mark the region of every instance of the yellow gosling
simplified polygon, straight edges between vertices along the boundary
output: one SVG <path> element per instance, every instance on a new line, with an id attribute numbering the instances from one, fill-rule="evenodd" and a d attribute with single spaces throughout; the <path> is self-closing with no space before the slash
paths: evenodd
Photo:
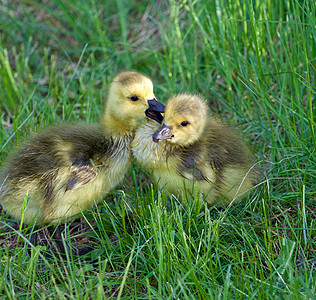
<path id="1" fill-rule="evenodd" d="M 188 198 L 196 187 L 204 196 L 209 205 L 227 205 L 242 198 L 257 182 L 260 177 L 259 168 L 254 165 L 255 160 L 253 155 L 246 145 L 234 130 L 209 114 L 208 108 L 205 102 L 200 96 L 187 94 L 180 94 L 170 98 L 167 103 L 162 126 L 150 120 L 143 124 L 137 131 L 131 146 L 133 154 L 142 167 L 151 172 L 154 179 L 160 188 L 165 188 L 169 192 L 176 195 L 185 194 Z"/>
<path id="2" fill-rule="evenodd" d="M 137 124 L 137 120 L 145 117 L 145 113 L 154 118 L 160 114 L 155 115 L 155 111 L 163 111 L 163 106 L 155 98 L 152 81 L 148 77 L 133 71 L 119 73 L 111 83 L 103 117 L 99 124 L 65 124 L 54 126 L 36 134 L 16 151 L 8 160 L 0 174 L 0 202 L 6 211 L 15 218 L 21 220 L 23 203 L 27 203 L 24 213 L 24 222 L 29 223 L 36 218 L 38 222 L 46 224 L 54 224 L 71 219 L 81 211 L 93 206 L 122 180 L 130 165 L 131 159 L 130 146 Z"/>

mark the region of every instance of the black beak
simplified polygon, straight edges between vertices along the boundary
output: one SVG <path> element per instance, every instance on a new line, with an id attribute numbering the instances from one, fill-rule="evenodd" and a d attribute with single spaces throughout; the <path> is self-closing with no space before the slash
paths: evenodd
<path id="1" fill-rule="evenodd" d="M 155 132 L 152 137 L 154 142 L 158 143 L 159 142 L 163 140 L 170 139 L 174 136 L 171 133 L 171 127 L 167 126 L 164 124 L 163 123 L 162 127 Z"/>
<path id="2" fill-rule="evenodd" d="M 158 102 L 155 98 L 151 100 L 148 100 L 149 108 L 156 112 L 163 113 L 164 113 L 165 109 L 165 107 L 162 103 Z"/>
<path id="3" fill-rule="evenodd" d="M 162 123 L 163 118 L 161 114 L 159 113 L 163 113 L 165 110 L 165 106 L 161 103 L 159 102 L 155 99 L 150 99 L 152 100 L 148 100 L 149 108 L 145 111 L 145 115 L 150 118 L 153 119 L 159 123 Z"/>

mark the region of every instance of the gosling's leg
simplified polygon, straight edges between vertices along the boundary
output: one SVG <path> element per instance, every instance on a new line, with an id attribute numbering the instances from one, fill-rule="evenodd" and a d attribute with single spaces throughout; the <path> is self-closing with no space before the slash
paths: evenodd
<path id="1" fill-rule="evenodd" d="M 60 252 L 60 254 L 65 255 L 66 253 L 70 254 L 70 246 L 67 241 L 66 244 L 66 248 L 64 245 L 62 235 L 62 230 L 60 226 L 54 227 L 56 226 L 49 226 L 47 228 L 52 239 L 56 244 Z M 87 254 L 93 250 L 94 248 L 90 246 L 89 246 L 79 249 L 73 253 L 79 256 L 83 256 Z"/>
<path id="2" fill-rule="evenodd" d="M 25 252 L 25 256 L 30 255 L 31 255 L 31 250 L 32 246 L 31 245 L 35 246 L 37 245 L 38 229 L 36 226 L 32 226 L 34 227 L 27 229 L 28 241 L 29 241 L 26 248 Z"/>
<path id="3" fill-rule="evenodd" d="M 31 244 L 35 246 L 37 245 L 37 230 L 36 232 L 32 231 L 29 237 L 29 241 L 30 243 Z"/>
<path id="4" fill-rule="evenodd" d="M 62 234 L 62 230 L 60 226 L 54 227 L 56 226 L 49 226 L 47 228 L 53 241 L 55 242 L 61 254 L 71 253 L 70 252 L 70 251 L 68 243 L 64 243 L 66 244 L 66 249 L 63 242 Z"/>

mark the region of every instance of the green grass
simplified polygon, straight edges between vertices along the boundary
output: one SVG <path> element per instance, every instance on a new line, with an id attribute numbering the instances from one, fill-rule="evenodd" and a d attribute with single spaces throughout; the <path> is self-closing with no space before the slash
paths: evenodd
<path id="1" fill-rule="evenodd" d="M 25 230 L 2 211 L 0 235 L 0 294 L 3 299 L 28 299 L 49 298 L 72 299 L 102 299 L 106 298 L 133 299 L 313 299 L 316 292 L 316 191 L 315 121 L 316 61 L 316 1 L 301 0 L 259 1 L 139 1 L 27 0 L 23 1 L 7 0 L 0 6 L 0 119 L 1 161 L 33 132 L 52 123 L 99 120 L 109 81 L 119 70 L 136 69 L 153 78 L 156 96 L 164 103 L 170 95 L 180 92 L 200 93 L 208 99 L 212 112 L 240 129 L 253 148 L 266 171 L 261 183 L 244 201 L 225 210 L 212 209 L 200 212 L 198 195 L 190 199 L 177 199 L 151 186 L 147 176 L 137 167 L 131 169 L 124 182 L 95 209 L 85 213 L 84 225 L 65 225 L 66 241 L 70 237 L 74 247 L 84 243 L 84 235 L 94 242 L 95 249 L 91 256 L 98 261 L 93 263 L 73 257 L 46 259 L 44 253 L 47 246 L 45 231 L 41 233 L 42 244 L 32 249 L 31 256 L 26 256 Z M 83 235 L 81 228 L 91 229 Z"/>

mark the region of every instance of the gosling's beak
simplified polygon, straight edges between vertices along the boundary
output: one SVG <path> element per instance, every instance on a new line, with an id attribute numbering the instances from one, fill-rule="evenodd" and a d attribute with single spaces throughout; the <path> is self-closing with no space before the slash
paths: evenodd
<path id="1" fill-rule="evenodd" d="M 155 99 L 148 100 L 148 102 L 149 108 L 145 111 L 145 115 L 150 118 L 153 119 L 159 123 L 162 123 L 163 118 L 161 114 L 159 113 L 163 113 L 165 110 L 165 106 L 154 98 Z"/>
<path id="2" fill-rule="evenodd" d="M 167 126 L 164 124 L 163 123 L 162 127 L 155 132 L 152 137 L 154 142 L 158 143 L 159 142 L 163 140 L 170 139 L 171 139 L 174 135 L 171 134 L 171 127 Z"/>
<path id="3" fill-rule="evenodd" d="M 154 97 L 154 99 L 148 100 L 149 108 L 154 111 L 156 112 L 163 113 L 165 111 L 165 107 L 162 103 L 158 102 Z"/>

